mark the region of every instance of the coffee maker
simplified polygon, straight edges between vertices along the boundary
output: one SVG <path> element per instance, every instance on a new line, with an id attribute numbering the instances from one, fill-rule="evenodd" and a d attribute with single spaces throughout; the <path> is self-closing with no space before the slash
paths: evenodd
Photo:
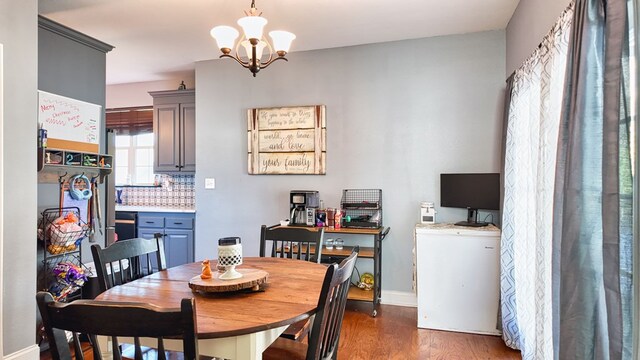
<path id="1" fill-rule="evenodd" d="M 290 225 L 297 226 L 315 226 L 316 211 L 319 207 L 319 191 L 297 190 L 292 190 L 290 193 Z"/>

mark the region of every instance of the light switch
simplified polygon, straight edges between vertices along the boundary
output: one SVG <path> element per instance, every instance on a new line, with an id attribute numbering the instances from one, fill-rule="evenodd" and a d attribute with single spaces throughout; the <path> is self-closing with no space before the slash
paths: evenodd
<path id="1" fill-rule="evenodd" d="M 215 189 L 215 178 L 205 178 L 205 189 Z"/>

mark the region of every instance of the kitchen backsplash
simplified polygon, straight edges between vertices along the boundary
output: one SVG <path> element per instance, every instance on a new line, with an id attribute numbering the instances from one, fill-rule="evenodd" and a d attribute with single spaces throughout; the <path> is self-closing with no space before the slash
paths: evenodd
<path id="1" fill-rule="evenodd" d="M 122 200 L 122 205 L 137 206 L 153 206 L 164 207 L 195 208 L 195 175 L 162 175 L 156 175 L 159 181 L 160 187 L 116 187 L 116 191 L 122 190 L 121 198 Z"/>

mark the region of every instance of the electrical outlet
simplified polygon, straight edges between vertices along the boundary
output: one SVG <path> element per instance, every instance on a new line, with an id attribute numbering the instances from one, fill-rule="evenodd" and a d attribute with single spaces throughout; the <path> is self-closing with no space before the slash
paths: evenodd
<path id="1" fill-rule="evenodd" d="M 215 189 L 215 178 L 205 178 L 205 189 Z"/>

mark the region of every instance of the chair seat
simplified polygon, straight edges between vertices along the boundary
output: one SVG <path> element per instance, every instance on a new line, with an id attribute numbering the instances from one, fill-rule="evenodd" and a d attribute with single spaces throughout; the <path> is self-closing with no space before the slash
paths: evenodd
<path id="1" fill-rule="evenodd" d="M 299 341 L 305 338 L 305 336 L 309 333 L 310 323 L 309 319 L 305 319 L 290 325 L 280 336 L 286 339 L 292 340 Z"/>
<path id="2" fill-rule="evenodd" d="M 280 337 L 265 350 L 262 355 L 263 360 L 280 360 L 285 359 L 289 360 L 302 359 L 306 359 L 307 351 L 307 344 L 301 342 L 289 340 L 284 338 Z"/>

